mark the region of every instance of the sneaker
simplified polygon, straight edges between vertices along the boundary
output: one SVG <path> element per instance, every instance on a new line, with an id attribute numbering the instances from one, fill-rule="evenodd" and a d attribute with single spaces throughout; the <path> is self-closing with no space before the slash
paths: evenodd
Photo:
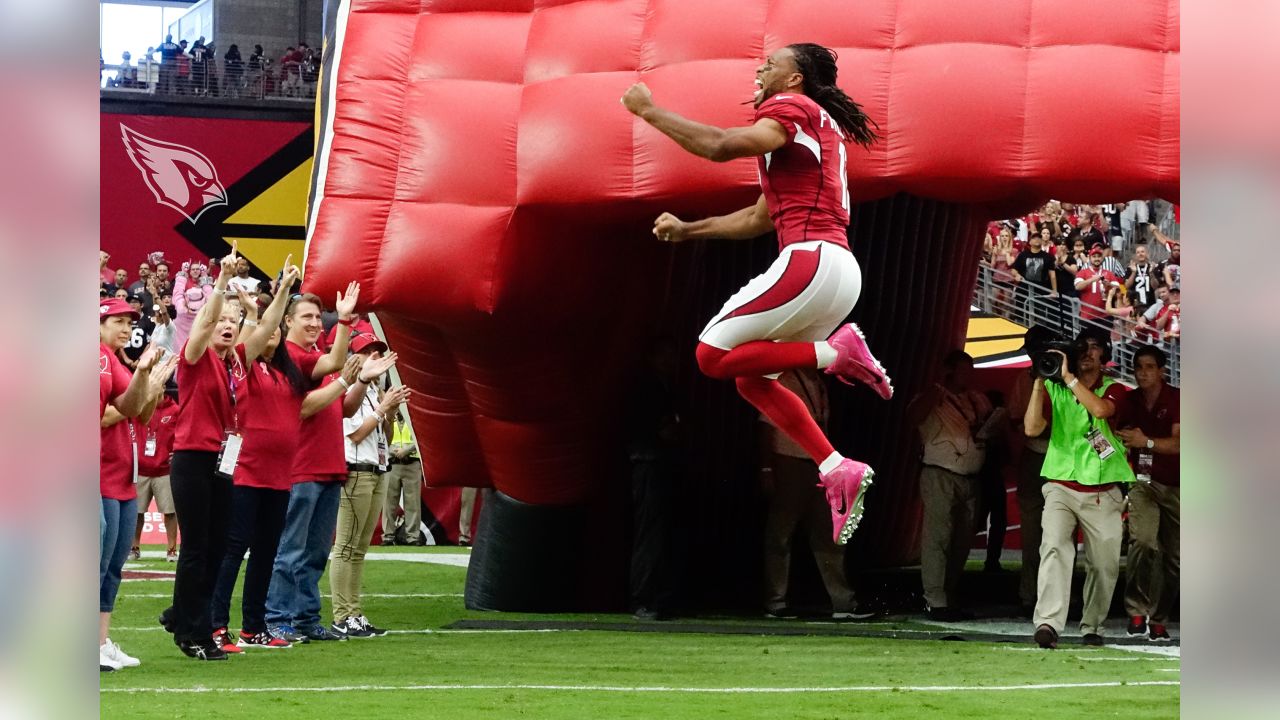
<path id="1" fill-rule="evenodd" d="M 860 608 L 856 608 L 849 611 L 842 611 L 832 612 L 831 619 L 837 621 L 858 621 L 867 620 L 876 617 L 878 613 Z"/>
<path id="2" fill-rule="evenodd" d="M 140 660 L 127 654 L 115 643 L 108 638 L 105 643 L 100 646 L 100 657 L 105 656 L 119 664 L 122 667 L 136 667 L 140 665 Z"/>
<path id="3" fill-rule="evenodd" d="M 970 612 L 957 608 L 945 607 L 931 607 L 927 609 L 926 614 L 931 621 L 950 622 L 968 621 L 974 619 L 974 615 Z"/>
<path id="4" fill-rule="evenodd" d="M 242 654 L 243 651 L 229 633 L 227 628 L 223 627 L 216 630 L 212 633 L 212 641 L 227 654 Z"/>
<path id="5" fill-rule="evenodd" d="M 312 641 L 344 641 L 347 639 L 345 634 L 341 634 L 319 623 L 305 628 L 300 628 L 300 632 L 304 634 L 306 638 Z"/>
<path id="6" fill-rule="evenodd" d="M 1146 636 L 1148 632 L 1148 628 L 1145 616 L 1134 616 L 1130 618 L 1126 633 L 1128 637 L 1139 637 Z"/>
<path id="7" fill-rule="evenodd" d="M 131 560 L 141 560 L 140 548 L 134 545 L 129 552 L 128 558 Z"/>
<path id="8" fill-rule="evenodd" d="M 387 630 L 373 625 L 363 614 L 355 618 L 358 623 L 366 630 L 375 636 L 385 636 L 388 632 Z"/>
<path id="9" fill-rule="evenodd" d="M 1171 642 L 1171 637 L 1164 624 L 1158 623 L 1150 623 L 1148 640 L 1151 642 Z"/>
<path id="10" fill-rule="evenodd" d="M 179 649 L 189 657 L 204 661 L 226 660 L 228 656 L 224 650 L 211 640 L 191 641 L 186 640 L 177 642 Z"/>
<path id="11" fill-rule="evenodd" d="M 258 647 L 273 649 L 279 649 L 292 647 L 292 643 L 267 631 L 263 631 L 256 633 L 251 633 L 241 630 L 237 646 L 241 648 Z"/>
<path id="12" fill-rule="evenodd" d="M 831 508 L 833 527 L 833 539 L 836 545 L 845 545 L 858 526 L 863 514 L 863 505 L 867 491 L 873 483 L 874 471 L 866 464 L 846 458 L 831 472 L 820 476 L 821 481 L 820 486 L 824 487 L 827 500 Z"/>
<path id="13" fill-rule="evenodd" d="M 837 359 L 825 370 L 847 384 L 861 383 L 868 386 L 885 400 L 891 399 L 893 392 L 892 384 L 880 362 L 872 355 L 858 326 L 854 323 L 849 323 L 840 328 L 828 338 L 828 342 L 837 352 Z"/>
<path id="14" fill-rule="evenodd" d="M 1104 643 L 1104 639 L 1100 634 L 1094 633 L 1087 633 L 1083 635 L 1082 644 L 1086 646 L 1102 647 Z"/>
<path id="15" fill-rule="evenodd" d="M 120 661 L 109 649 L 107 643 L 100 645 L 100 672 L 111 672 L 121 670 L 124 666 Z"/>
<path id="16" fill-rule="evenodd" d="M 780 606 L 782 607 L 767 608 L 764 614 L 765 618 L 778 620 L 787 619 L 795 619 L 799 617 L 799 613 L 794 609 L 787 606 Z"/>
<path id="17" fill-rule="evenodd" d="M 346 637 L 363 638 L 374 637 L 373 633 L 364 628 L 355 617 L 349 616 L 342 621 L 331 626 L 331 630 L 336 634 L 345 636 Z"/>
<path id="18" fill-rule="evenodd" d="M 177 562 L 178 554 L 176 548 L 169 548 L 166 552 L 165 560 L 168 562 L 175 563 Z"/>
<path id="19" fill-rule="evenodd" d="M 1033 636 L 1035 641 L 1041 648 L 1048 649 L 1055 649 L 1057 646 L 1058 636 L 1057 632 L 1052 626 L 1045 624 L 1038 626 Z"/>
<path id="20" fill-rule="evenodd" d="M 268 627 L 268 633 L 275 637 L 282 639 L 291 644 L 305 644 L 309 642 L 309 638 L 304 634 L 299 632 L 290 625 L 276 625 Z"/>

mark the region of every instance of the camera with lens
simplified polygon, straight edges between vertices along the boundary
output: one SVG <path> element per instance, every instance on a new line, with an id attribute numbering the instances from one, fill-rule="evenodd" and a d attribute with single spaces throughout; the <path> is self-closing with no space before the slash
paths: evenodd
<path id="1" fill-rule="evenodd" d="M 1035 326 L 1027 331 L 1024 341 L 1024 348 L 1031 361 L 1032 376 L 1054 381 L 1061 382 L 1062 358 L 1058 353 L 1064 354 L 1067 359 L 1068 371 L 1075 375 L 1077 371 L 1077 363 L 1078 345 L 1070 339 L 1062 336 L 1043 326 Z"/>

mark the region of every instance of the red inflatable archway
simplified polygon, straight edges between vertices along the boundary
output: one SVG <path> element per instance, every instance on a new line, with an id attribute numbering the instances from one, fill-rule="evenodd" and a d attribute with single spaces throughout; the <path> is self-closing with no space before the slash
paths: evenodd
<path id="1" fill-rule="evenodd" d="M 865 0 L 344 0 L 331 4 L 305 269 L 307 289 L 330 295 L 353 277 L 363 283 L 363 309 L 377 311 L 416 396 L 411 411 L 430 484 L 491 487 L 530 506 L 566 507 L 589 501 L 608 477 L 623 373 L 670 291 L 669 260 L 649 242 L 647 227 L 661 210 L 701 217 L 743 207 L 759 194 L 754 166 L 746 160 L 719 165 L 699 160 L 627 113 L 617 101 L 629 84 L 643 78 L 662 104 L 695 119 L 724 126 L 748 123 L 754 68 L 767 51 L 795 41 L 819 42 L 840 52 L 840 84 L 880 124 L 885 139 L 868 151 L 852 148 L 848 172 L 856 208 L 850 234 L 869 281 L 856 316 L 869 326 L 906 399 L 931 358 L 961 333 L 966 285 L 976 261 L 979 221 L 1022 211 L 1050 197 L 1099 202 L 1158 196 L 1178 201 L 1179 25 L 1177 1 Z M 911 435 L 895 425 L 896 409 L 869 416 L 896 448 L 877 465 L 902 466 Z M 915 532 L 909 518 L 877 526 L 871 513 L 867 533 L 886 537 L 878 555 L 891 559 Z M 883 492 L 883 502 L 914 499 L 913 478 Z"/>

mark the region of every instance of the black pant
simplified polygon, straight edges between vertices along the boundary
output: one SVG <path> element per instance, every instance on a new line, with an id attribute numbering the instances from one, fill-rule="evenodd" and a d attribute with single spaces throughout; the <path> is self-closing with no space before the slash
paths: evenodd
<path id="1" fill-rule="evenodd" d="M 231 480 L 216 475 L 217 453 L 198 451 L 175 451 L 171 465 L 171 489 L 181 537 L 181 549 L 177 563 L 173 599 L 173 627 L 176 642 L 209 640 L 211 635 L 210 602 L 213 586 L 225 552 L 228 520 L 231 508 Z"/>
<path id="2" fill-rule="evenodd" d="M 676 592 L 676 575 L 672 520 L 677 511 L 676 504 L 679 469 L 677 463 L 663 459 L 632 460 L 631 468 L 632 514 L 633 526 L 630 579 L 630 599 L 633 609 L 643 607 L 656 610 L 669 611 L 674 608 Z"/>
<path id="3" fill-rule="evenodd" d="M 250 553 L 246 569 L 242 597 L 242 629 L 251 633 L 266 631 L 265 602 L 281 535 L 284 528 L 290 493 L 286 490 L 274 490 L 262 488 L 235 486 L 232 490 L 231 500 L 232 512 L 225 551 L 215 583 L 210 610 L 213 628 L 229 627 L 231 596 L 246 550 Z"/>

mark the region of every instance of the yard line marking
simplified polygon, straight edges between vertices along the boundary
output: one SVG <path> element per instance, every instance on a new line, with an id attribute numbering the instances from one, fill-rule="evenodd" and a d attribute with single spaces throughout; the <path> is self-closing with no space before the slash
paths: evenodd
<path id="1" fill-rule="evenodd" d="M 609 686 L 530 684 L 441 684 L 419 685 L 373 685 L 294 687 L 247 687 L 213 688 L 201 686 L 185 688 L 160 687 L 146 688 L 101 688 L 101 693 L 154 694 L 252 693 L 395 691 L 500 690 L 526 690 L 621 693 L 757 694 L 875 692 L 912 691 L 921 692 L 975 692 L 1155 686 L 1180 686 L 1180 680 L 1162 681 L 1064 683 L 990 686 L 870 686 L 810 687 L 740 687 L 718 688 L 659 686 Z"/>
<path id="2" fill-rule="evenodd" d="M 1157 669 L 1157 671 L 1164 672 L 1180 672 L 1180 668 L 1160 668 L 1162 669 Z"/>
<path id="3" fill-rule="evenodd" d="M 362 593 L 361 598 L 444 598 L 463 597 L 463 593 Z M 172 597 L 172 593 L 121 593 L 129 598 L 167 599 Z M 332 597 L 327 593 L 322 593 L 322 597 Z"/>
<path id="4" fill-rule="evenodd" d="M 1161 662 L 1181 661 L 1178 657 L 1168 656 L 1170 657 L 1146 657 L 1126 658 L 1104 657 L 1081 657 L 1077 659 L 1081 661 L 1104 662 L 1136 662 L 1140 661 Z"/>

